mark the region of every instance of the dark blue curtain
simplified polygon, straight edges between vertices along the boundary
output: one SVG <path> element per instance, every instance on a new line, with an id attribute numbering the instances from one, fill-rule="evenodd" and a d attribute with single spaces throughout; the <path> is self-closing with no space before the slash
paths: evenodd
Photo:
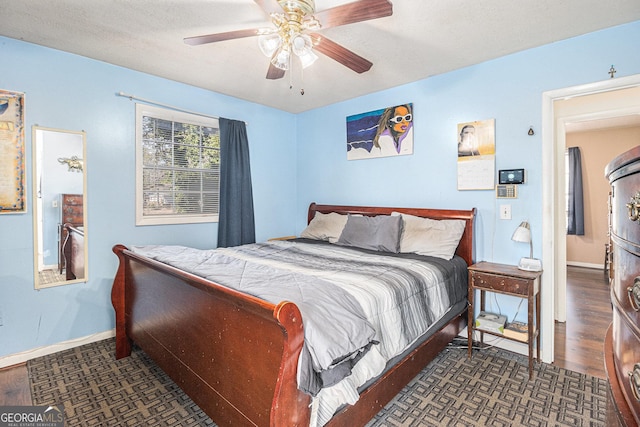
<path id="1" fill-rule="evenodd" d="M 568 208 L 567 235 L 584 235 L 584 217 L 583 194 L 583 187 L 581 161 L 581 153 L 579 147 L 570 147 L 568 150 Z"/>
<path id="2" fill-rule="evenodd" d="M 255 227 L 249 153 L 248 139 L 245 122 L 219 118 L 220 134 L 220 189 L 218 239 L 218 247 L 228 247 L 251 243 L 255 243 Z"/>

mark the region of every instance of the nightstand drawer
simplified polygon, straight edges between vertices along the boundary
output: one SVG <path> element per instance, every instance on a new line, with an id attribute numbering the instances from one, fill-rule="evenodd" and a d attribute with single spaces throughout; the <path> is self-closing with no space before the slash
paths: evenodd
<path id="1" fill-rule="evenodd" d="M 473 287 L 478 289 L 495 290 L 504 293 L 527 296 L 529 293 L 529 288 L 531 281 L 529 280 L 490 274 L 482 272 L 472 271 L 471 274 L 473 282 Z"/>

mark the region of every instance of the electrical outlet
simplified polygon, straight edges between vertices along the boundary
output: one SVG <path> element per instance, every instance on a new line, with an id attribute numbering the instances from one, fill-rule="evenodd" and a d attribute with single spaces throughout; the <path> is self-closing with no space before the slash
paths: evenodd
<path id="1" fill-rule="evenodd" d="M 500 219 L 506 220 L 510 220 L 511 218 L 511 205 L 506 204 L 504 205 L 500 205 Z"/>

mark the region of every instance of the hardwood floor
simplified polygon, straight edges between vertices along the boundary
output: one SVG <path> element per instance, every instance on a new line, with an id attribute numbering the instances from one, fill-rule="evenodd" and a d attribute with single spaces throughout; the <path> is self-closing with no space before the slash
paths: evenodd
<path id="1" fill-rule="evenodd" d="M 32 401 L 30 391 L 28 377 L 28 372 L 25 363 L 1 369 L 0 370 L 0 406 L 28 406 L 32 405 Z"/>
<path id="2" fill-rule="evenodd" d="M 612 319 L 612 310 L 610 299 L 608 280 L 604 274 L 603 270 L 568 266 L 567 271 L 567 323 L 555 323 L 555 359 L 554 364 L 560 367 L 605 379 L 603 344 L 606 331 Z"/>
<path id="3" fill-rule="evenodd" d="M 605 378 L 603 354 L 603 343 L 606 330 L 611 322 L 612 314 L 608 283 L 602 270 L 574 267 L 569 266 L 568 270 L 567 285 L 567 314 L 568 318 L 566 323 L 555 323 L 555 365 L 571 370 L 592 375 L 601 378 Z M 32 405 L 28 380 L 28 374 L 25 363 L 11 367 L 0 369 L 0 406 L 19 405 Z"/>

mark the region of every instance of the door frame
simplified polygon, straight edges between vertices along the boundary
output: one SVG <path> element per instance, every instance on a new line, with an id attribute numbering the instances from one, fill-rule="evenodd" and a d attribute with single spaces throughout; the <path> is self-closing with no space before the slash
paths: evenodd
<path id="1" fill-rule="evenodd" d="M 564 190 L 565 174 L 564 153 L 566 144 L 565 133 L 565 125 L 570 122 L 613 117 L 636 113 L 640 114 L 640 99 L 637 106 L 629 107 L 603 106 L 602 110 L 576 114 L 569 112 L 557 118 L 554 109 L 554 102 L 558 100 L 607 92 L 640 86 L 640 74 L 549 91 L 542 93 L 542 185 L 542 262 L 544 267 L 541 286 L 541 319 L 540 323 L 541 343 L 541 360 L 546 363 L 554 362 L 554 344 L 555 320 L 566 321 L 566 235 L 564 213 Z"/>

